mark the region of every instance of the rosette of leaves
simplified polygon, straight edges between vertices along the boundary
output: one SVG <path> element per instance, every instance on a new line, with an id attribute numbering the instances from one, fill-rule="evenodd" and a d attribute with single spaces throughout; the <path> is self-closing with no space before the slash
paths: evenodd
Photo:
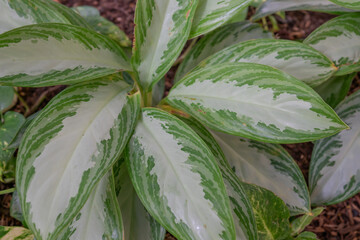
<path id="1" fill-rule="evenodd" d="M 233 21 L 250 4 L 249 0 L 208 1 L 200 0 L 138 1 L 135 14 L 135 38 L 130 59 L 121 46 L 105 32 L 96 32 L 86 20 L 72 10 L 47 0 L 0 0 L 0 8 L 6 15 L 0 15 L 0 21 L 3 31 L 0 37 L 0 85 L 38 87 L 60 84 L 71 85 L 54 98 L 34 119 L 24 133 L 18 153 L 16 173 L 16 185 L 24 221 L 37 240 L 72 239 L 164 239 L 165 229 L 179 239 L 284 239 L 314 237 L 307 233 L 300 234 L 304 225 L 300 220 L 291 225 L 289 217 L 302 214 L 311 215 L 311 200 L 304 178 L 294 161 L 279 144 L 313 141 L 332 136 L 349 128 L 312 87 L 322 86 L 338 72 L 338 62 L 311 42 L 301 43 L 271 39 L 271 35 L 255 23 Z M 179 56 L 187 40 L 203 34 L 205 36 L 195 44 L 179 67 L 177 82 L 167 97 L 156 107 L 152 103 L 161 93 L 155 89 Z M 345 36 L 357 41 L 358 28 L 349 29 L 355 34 Z M 357 14 L 343 16 L 345 22 L 358 18 Z"/>

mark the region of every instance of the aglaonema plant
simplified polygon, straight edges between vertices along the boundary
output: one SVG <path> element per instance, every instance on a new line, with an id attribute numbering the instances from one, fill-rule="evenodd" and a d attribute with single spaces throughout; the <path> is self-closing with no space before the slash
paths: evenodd
<path id="1" fill-rule="evenodd" d="M 314 234 L 302 231 L 322 209 L 311 209 L 312 205 L 330 204 L 344 200 L 359 191 L 359 169 L 354 160 L 359 127 L 354 119 L 358 118 L 359 100 L 356 94 L 336 107 L 340 118 L 332 108 L 345 98 L 343 87 L 338 91 L 328 87 L 358 70 L 359 54 L 348 56 L 360 42 L 359 14 L 352 13 L 338 17 L 322 26 L 302 43 L 275 39 L 258 25 L 247 21 L 238 22 L 251 1 L 247 0 L 208 1 L 186 0 L 152 1 L 138 0 L 135 14 L 135 37 L 130 58 L 127 39 L 119 30 L 112 32 L 113 25 L 88 8 L 69 9 L 59 4 L 45 0 L 0 0 L 0 34 L 0 85 L 35 87 L 57 85 L 71 85 L 59 94 L 33 119 L 23 135 L 17 157 L 16 168 L 17 209 L 22 212 L 23 220 L 36 239 L 144 239 L 157 240 L 164 239 L 166 230 L 179 239 L 314 239 Z M 279 144 L 314 141 L 318 139 L 310 172 L 310 193 L 299 168 L 291 157 Z M 175 84 L 166 98 L 157 104 L 164 77 L 179 56 L 188 39 L 194 39 L 175 76 Z M 30 232 L 25 229 L 0 228 L 0 232 L 4 237 L 16 234 L 24 239 Z M 356 44 L 344 45 L 344 51 L 338 51 L 332 41 L 350 41 Z M 341 156 L 341 160 L 334 160 L 331 150 Z M 328 187 L 335 182 L 339 183 L 336 190 Z M 328 152 L 330 157 L 324 157 L 323 152 Z M 290 222 L 297 215 L 303 216 Z"/>

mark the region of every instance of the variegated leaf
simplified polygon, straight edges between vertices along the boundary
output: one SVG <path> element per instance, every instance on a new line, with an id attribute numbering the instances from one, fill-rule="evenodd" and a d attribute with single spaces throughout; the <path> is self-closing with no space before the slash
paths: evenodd
<path id="1" fill-rule="evenodd" d="M 357 10 L 360 10 L 360 1 L 358 0 L 331 0 L 329 1 L 333 2 L 338 5 L 342 6 L 346 8 Z"/>
<path id="2" fill-rule="evenodd" d="M 71 223 L 56 239 L 59 240 L 104 240 L 102 239 L 111 240 L 120 240 L 124 239 L 122 222 L 120 210 L 116 199 L 114 177 L 111 169 L 98 183 L 92 191 L 84 206 Z"/>
<path id="3" fill-rule="evenodd" d="M 139 0 L 136 5 L 135 20 L 135 36 L 132 60 L 132 65 L 138 76 L 139 83 L 144 91 L 150 91 L 155 84 L 162 78 L 171 67 L 180 53 L 188 38 L 191 27 L 191 23 L 194 15 L 198 0 L 170 0 L 166 1 L 158 0 Z"/>
<path id="4" fill-rule="evenodd" d="M 359 163 L 360 149 L 360 91 L 358 91 L 346 99 L 335 109 L 340 117 L 350 126 L 350 130 L 344 131 L 334 136 L 320 140 L 315 143 L 310 165 L 309 182 L 312 203 L 318 205 L 328 205 L 337 203 L 346 200 L 360 191 L 360 167 Z"/>
<path id="5" fill-rule="evenodd" d="M 296 215 L 309 212 L 311 211 L 309 194 L 305 180 L 297 164 L 291 157 L 280 145 L 264 143 L 254 141 L 218 132 L 212 131 L 213 136 L 220 146 L 231 167 L 242 181 L 258 185 L 271 191 L 283 200 L 287 205 L 290 211 L 291 215 Z"/>
<path id="6" fill-rule="evenodd" d="M 324 101 L 328 104 L 333 108 L 335 108 L 346 96 L 350 89 L 353 80 L 356 74 L 357 73 L 355 73 L 343 76 L 336 76 L 332 77 L 320 85 L 314 88 L 314 89 L 324 100 Z"/>
<path id="7" fill-rule="evenodd" d="M 11 159 L 16 149 L 6 149 L 15 137 L 17 133 L 18 132 L 25 121 L 25 119 L 23 115 L 19 113 L 11 111 L 5 113 L 4 118 L 5 119 L 0 119 L 0 163 L 3 161 L 7 162 Z"/>
<path id="8" fill-rule="evenodd" d="M 328 0 L 267 0 L 257 9 L 256 13 L 252 16 L 252 20 L 255 21 L 259 19 L 280 11 L 290 11 L 305 10 L 325 12 L 351 12 L 351 10 L 341 7 L 333 3 Z"/>
<path id="9" fill-rule="evenodd" d="M 200 63 L 197 69 L 223 63 L 242 62 L 249 62 L 262 64 L 271 66 L 281 70 L 289 74 L 313 87 L 322 83 L 332 76 L 336 71 L 337 69 L 334 64 L 326 56 L 314 49 L 304 44 L 294 41 L 274 39 L 255 39 L 233 45 L 213 55 Z"/>
<path id="10" fill-rule="evenodd" d="M 148 211 L 158 221 L 171 233 L 176 237 L 184 240 L 211 239 L 235 239 L 235 231 L 228 198 L 221 174 L 214 157 L 206 145 L 196 133 L 187 125 L 168 113 L 154 108 L 145 108 L 142 112 L 142 116 L 128 145 L 126 152 L 126 159 L 130 172 L 130 176 L 137 194 Z"/>
<path id="11" fill-rule="evenodd" d="M 129 176 L 127 167 L 124 161 L 118 161 L 114 167 L 115 179 L 117 187 L 117 197 L 118 203 L 120 207 L 122 215 L 124 227 L 124 232 L 125 240 L 164 240 L 166 231 L 147 211 L 141 202 L 136 193 Z"/>
<path id="12" fill-rule="evenodd" d="M 259 24 L 252 23 L 248 21 L 244 21 L 242 22 L 234 23 L 226 25 L 206 35 L 197 42 L 195 46 L 191 49 L 177 69 L 174 81 L 175 83 L 179 80 L 199 64 L 203 60 L 215 53 L 236 43 L 252 39 L 265 38 L 272 38 L 272 33 L 263 30 Z"/>
<path id="13" fill-rule="evenodd" d="M 237 240 L 250 239 L 258 239 L 256 224 L 254 215 L 252 211 L 252 207 L 243 189 L 239 179 L 234 173 L 231 169 L 229 164 L 225 159 L 224 155 L 220 147 L 209 131 L 197 121 L 189 116 L 184 117 L 184 113 L 180 113 L 179 111 L 175 111 L 171 110 L 171 112 L 192 128 L 204 141 L 212 152 L 216 159 L 222 175 L 229 199 L 235 226 Z"/>
<path id="14" fill-rule="evenodd" d="M 96 8 L 89 6 L 79 6 L 74 8 L 73 9 L 73 10 L 81 15 L 86 21 L 89 25 L 91 27 L 97 32 L 109 37 L 120 44 L 120 46 L 125 47 L 131 47 L 131 42 L 127 35 L 115 24 L 112 22 L 101 16 L 99 12 Z"/>
<path id="15" fill-rule="evenodd" d="M 352 70 L 357 71 L 360 65 L 360 13 L 350 13 L 335 18 L 325 23 L 310 34 L 304 41 L 304 43 L 320 51 L 330 58 L 338 66 L 345 65 L 348 69 L 352 64 Z M 346 71 L 347 74 L 352 72 Z"/>
<path id="16" fill-rule="evenodd" d="M 21 227 L 12 227 L 0 226 L 0 236 L 1 240 L 34 240 L 34 236 L 32 235 L 31 231 L 25 228 Z"/>
<path id="17" fill-rule="evenodd" d="M 16 179 L 19 194 L 26 221 L 36 236 L 37 240 L 50 240 L 55 239 L 61 230 L 67 226 L 78 213 L 86 201 L 95 185 L 111 167 L 114 162 L 118 159 L 134 128 L 139 112 L 140 98 L 138 92 L 128 96 L 131 87 L 123 81 L 109 80 L 105 79 L 72 86 L 66 89 L 55 97 L 39 114 L 26 131 L 18 155 Z"/>
<path id="18" fill-rule="evenodd" d="M 199 0 L 199 4 L 198 4 L 192 25 L 190 34 L 189 38 L 193 38 L 209 32 L 223 25 L 229 21 L 235 16 L 243 11 L 250 4 L 252 0 Z"/>
<path id="19" fill-rule="evenodd" d="M 273 193 L 265 189 L 255 185 L 244 183 L 241 184 L 245 190 L 250 201 L 252 205 L 256 220 L 259 235 L 259 239 L 270 240 L 284 240 L 291 239 L 290 236 L 291 232 L 289 220 L 290 215 L 288 210 L 284 202 Z"/>
<path id="20" fill-rule="evenodd" d="M 105 76 L 116 72 L 120 70 L 130 70 L 131 68 L 126 56 L 121 48 L 118 44 L 102 35 L 87 29 L 71 25 L 54 23 L 45 23 L 18 28 L 0 35 L 0 79 L 0 84 L 6 85 L 25 86 L 46 86 L 64 84 L 72 84 Z"/>
<path id="21" fill-rule="evenodd" d="M 20 27 L 27 25 L 42 23 L 59 23 L 72 24 L 77 25 L 83 27 L 88 27 L 85 21 L 78 15 L 68 8 L 61 4 L 57 3 L 53 1 L 45 0 L 0 0 L 0 34 L 7 31 Z"/>
<path id="22" fill-rule="evenodd" d="M 280 71 L 268 66 L 251 63 L 228 63 L 201 69 L 186 76 L 172 88 L 167 98 L 169 104 L 188 113 L 212 129 L 261 141 L 277 143 L 290 143 L 310 141 L 332 135 L 347 127 L 330 107 L 308 86 L 302 82 Z"/>

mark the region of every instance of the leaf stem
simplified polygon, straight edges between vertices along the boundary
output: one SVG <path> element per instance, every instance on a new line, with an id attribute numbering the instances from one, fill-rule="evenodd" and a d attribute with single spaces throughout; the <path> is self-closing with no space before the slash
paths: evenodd
<path id="1" fill-rule="evenodd" d="M 198 39 L 198 37 L 197 37 L 193 39 L 192 39 L 190 44 L 183 54 L 176 60 L 172 66 L 173 67 L 179 65 L 184 59 L 191 50 L 197 41 Z"/>
<path id="2" fill-rule="evenodd" d="M 142 98 L 142 102 L 141 106 L 144 107 L 151 107 L 152 105 L 152 91 L 141 91 Z"/>
<path id="3" fill-rule="evenodd" d="M 15 93 L 18 97 L 20 101 L 23 105 L 25 109 L 25 113 L 24 115 L 28 114 L 30 112 L 30 108 L 26 102 L 20 95 L 16 90 Z"/>
<path id="4" fill-rule="evenodd" d="M 13 193 L 15 190 L 15 188 L 9 188 L 11 189 L 7 189 L 0 191 L 0 195 L 5 195 L 6 194 Z"/>

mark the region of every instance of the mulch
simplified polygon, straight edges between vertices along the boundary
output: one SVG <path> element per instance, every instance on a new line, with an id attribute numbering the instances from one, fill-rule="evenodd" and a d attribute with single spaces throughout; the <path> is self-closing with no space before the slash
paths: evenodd
<path id="1" fill-rule="evenodd" d="M 360 193 L 352 198 L 344 202 L 331 206 L 327 206 L 323 213 L 314 220 L 306 229 L 317 234 L 320 239 L 333 240 L 360 240 Z M 136 0 L 59 0 L 57 1 L 68 6 L 73 6 L 88 5 L 96 7 L 104 17 L 115 23 L 128 35 L 131 40 L 134 38 L 134 22 L 133 22 Z M 287 12 L 285 20 L 276 15 L 279 30 L 275 32 L 276 38 L 295 40 L 299 40 L 303 39 L 319 26 L 335 16 L 323 13 L 316 13 L 305 11 L 298 11 L 296 12 Z M 18 88 L 18 92 L 30 108 L 28 114 L 45 106 L 48 101 L 66 87 L 57 85 L 56 87 L 34 88 Z M 301 169 L 306 179 L 308 175 L 309 164 L 313 147 L 313 143 L 295 144 L 283 145 L 296 161 Z M 21 223 L 10 217 L 9 210 L 10 206 L 11 194 L 0 196 L 0 225 L 7 226 L 19 226 Z M 166 92 L 171 88 L 176 67 L 173 67 L 166 76 Z M 360 89 L 360 75 L 357 75 L 353 82 L 350 93 Z M 12 110 L 25 113 L 26 109 L 22 103 L 19 102 Z M 0 184 L 0 190 L 13 187 L 13 184 Z M 175 240 L 175 238 L 168 233 L 165 240 Z M 267 22 L 269 29 L 273 27 L 270 21 Z M 251 9 L 249 15 L 253 14 L 254 9 Z M 35 104 L 36 109 L 31 109 Z"/>

